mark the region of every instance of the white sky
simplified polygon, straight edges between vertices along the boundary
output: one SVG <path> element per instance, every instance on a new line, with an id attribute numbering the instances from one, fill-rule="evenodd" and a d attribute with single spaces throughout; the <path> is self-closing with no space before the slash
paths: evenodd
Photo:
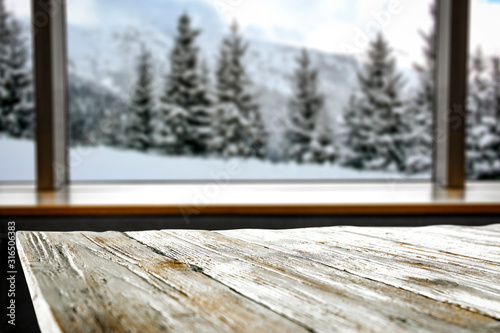
<path id="1" fill-rule="evenodd" d="M 369 34 L 369 28 L 378 26 L 373 14 L 384 10 L 387 14 L 388 7 L 393 1 L 400 4 L 400 12 L 391 16 L 383 30 L 397 54 L 399 61 L 406 65 L 421 59 L 422 42 L 418 34 L 419 29 L 428 30 L 430 26 L 429 5 L 431 0 L 147 0 L 157 5 L 167 1 L 192 2 L 203 2 L 218 6 L 231 3 L 236 4 L 231 9 L 229 17 L 236 18 L 247 34 L 267 40 L 338 53 L 345 52 L 345 43 L 356 47 L 356 37 L 363 32 Z M 489 0 L 472 0 L 472 13 L 471 46 L 474 51 L 479 44 L 487 54 L 498 54 L 500 50 L 500 38 L 498 37 L 500 29 L 500 3 Z M 114 1 L 118 4 L 120 0 L 67 0 L 71 9 L 68 14 L 68 20 L 71 24 L 89 26 L 99 25 L 99 1 Z M 7 8 L 19 15 L 27 17 L 30 12 L 30 0 L 6 0 Z M 142 5 L 147 5 L 145 0 L 136 0 Z"/>
<path id="2" fill-rule="evenodd" d="M 306 1 L 298 0 L 267 0 L 263 1 L 241 0 L 242 4 L 234 10 L 234 17 L 247 29 L 254 29 L 267 39 L 318 49 L 329 52 L 339 53 L 346 52 L 346 45 L 350 45 L 355 49 L 350 52 L 362 53 L 366 47 L 366 40 L 363 36 L 373 37 L 375 31 L 382 30 L 398 53 L 398 58 L 406 59 L 410 62 L 421 57 L 422 42 L 418 34 L 419 29 L 429 30 L 430 25 L 429 0 L 310 0 Z M 388 11 L 391 3 L 399 4 L 399 10 L 392 13 Z M 383 12 L 383 26 L 379 23 L 374 15 Z"/>
<path id="3" fill-rule="evenodd" d="M 494 55 L 500 55 L 500 1 L 496 0 L 472 0 L 471 34 L 470 37 L 471 42 L 470 44 L 472 50 L 476 50 L 477 46 L 480 46 L 486 54 Z"/>
<path id="4" fill-rule="evenodd" d="M 68 17 L 68 21 L 73 24 L 82 25 L 87 25 L 98 24 L 98 10 L 96 0 L 72 0 L 67 0 L 71 6 L 72 10 L 67 13 Z M 6 5 L 8 10 L 20 16 L 27 17 L 31 17 L 31 0 L 6 0 Z M 97 0 L 98 1 L 108 1 L 106 0 Z M 139 2 L 142 0 L 136 0 Z"/>

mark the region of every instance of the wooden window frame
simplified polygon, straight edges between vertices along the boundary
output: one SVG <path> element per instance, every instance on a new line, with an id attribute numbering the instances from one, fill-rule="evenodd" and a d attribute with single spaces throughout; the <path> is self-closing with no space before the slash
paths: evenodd
<path id="1" fill-rule="evenodd" d="M 467 71 L 469 44 L 470 0 L 438 0 L 437 42 L 436 85 L 435 125 L 434 140 L 435 144 L 434 167 L 434 181 L 436 185 L 449 189 L 460 190 L 464 189 L 466 175 L 465 170 L 466 111 L 467 89 Z"/>
<path id="2" fill-rule="evenodd" d="M 67 91 L 66 0 L 32 0 L 32 10 L 34 26 L 34 61 L 37 126 L 36 159 L 37 178 L 36 183 L 39 191 L 53 191 L 63 189 L 69 184 L 68 133 Z M 467 68 L 470 9 L 470 0 L 438 0 L 438 40 L 436 72 L 436 94 L 434 142 L 434 157 L 433 184 L 443 189 L 463 190 L 465 183 L 465 110 L 467 91 Z"/>
<path id="3" fill-rule="evenodd" d="M 68 117 L 67 106 L 67 70 L 66 25 L 66 0 L 32 0 L 33 44 L 34 83 L 37 126 L 36 127 L 36 178 L 37 186 L 40 191 L 63 189 L 69 183 L 68 152 L 68 130 L 67 121 Z"/>

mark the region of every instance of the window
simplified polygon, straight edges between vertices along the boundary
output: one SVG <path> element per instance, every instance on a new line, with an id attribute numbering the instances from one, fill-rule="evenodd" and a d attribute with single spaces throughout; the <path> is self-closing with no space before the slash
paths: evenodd
<path id="1" fill-rule="evenodd" d="M 469 179 L 479 179 L 483 180 L 500 179 L 500 41 L 497 41 L 497 35 L 494 29 L 499 26 L 497 22 L 500 14 L 500 2 L 491 0 L 472 0 L 471 13 L 470 59 L 469 70 L 469 91 L 467 131 L 467 175 Z"/>
<path id="2" fill-rule="evenodd" d="M 265 180 L 430 179 L 432 166 L 433 87 L 435 18 L 433 0 L 376 1 L 372 0 L 263 1 L 147 0 L 140 1 L 122 0 L 98 1 L 74 0 L 69 2 L 67 27 L 69 87 L 70 176 L 72 181 L 121 180 L 206 180 L 221 172 L 229 172 L 233 180 Z"/>
<path id="3" fill-rule="evenodd" d="M 0 182 L 11 181 L 35 181 L 35 171 L 34 128 L 35 128 L 32 73 L 32 48 L 30 20 L 30 0 L 0 0 Z"/>

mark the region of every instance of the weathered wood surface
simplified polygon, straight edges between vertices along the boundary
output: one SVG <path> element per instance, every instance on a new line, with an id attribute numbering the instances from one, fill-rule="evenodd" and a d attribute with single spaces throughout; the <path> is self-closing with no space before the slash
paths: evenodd
<path id="1" fill-rule="evenodd" d="M 491 243 L 491 254 L 484 247 L 471 242 L 463 245 L 463 239 L 458 236 L 451 238 L 443 234 L 436 238 L 432 228 L 426 228 L 426 232 L 417 229 L 409 236 L 407 231 L 401 229 L 399 242 L 391 242 L 375 237 L 382 232 L 384 236 L 390 231 L 378 231 L 374 228 L 363 231 L 374 236 L 359 235 L 354 232 L 344 232 L 350 228 L 336 228 L 307 229 L 288 231 L 272 231 L 250 230 L 244 233 L 229 232 L 228 235 L 293 253 L 338 269 L 343 269 L 358 276 L 382 282 L 389 285 L 417 293 L 442 302 L 448 302 L 467 309 L 477 310 L 500 319 L 498 314 L 500 303 L 500 259 L 495 262 L 487 260 L 478 261 L 471 258 L 465 261 L 458 255 L 441 254 L 439 251 L 431 252 L 425 250 L 433 243 L 448 251 L 452 242 L 461 244 L 460 250 L 482 255 L 490 255 L 487 259 L 496 258 L 495 251 L 500 249 L 500 237 L 495 247 Z M 425 246 L 420 249 L 404 243 L 408 237 L 414 238 Z M 475 240 L 480 241 L 474 234 L 468 234 Z"/>
<path id="2" fill-rule="evenodd" d="M 369 331 L 374 332 L 500 332 L 500 225 L 484 227 L 366 228 L 339 227 L 286 230 L 236 230 L 219 232 L 180 230 L 171 230 L 121 233 L 116 232 L 96 233 L 87 232 L 67 233 L 18 232 L 18 247 L 39 322 L 43 332 L 295 332 Z"/>

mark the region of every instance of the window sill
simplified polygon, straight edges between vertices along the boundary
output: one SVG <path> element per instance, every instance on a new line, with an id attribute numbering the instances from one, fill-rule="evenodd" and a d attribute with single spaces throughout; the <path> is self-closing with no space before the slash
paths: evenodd
<path id="1" fill-rule="evenodd" d="M 53 192 L 37 192 L 33 185 L 0 185 L 0 216 L 97 215 L 169 215 L 198 214 L 293 215 L 377 215 L 476 214 L 500 214 L 500 183 L 468 183 L 465 191 L 455 192 L 435 189 L 431 183 L 395 183 L 381 182 L 375 183 L 299 184 L 240 184 L 218 185 L 213 183 L 183 184 L 73 184 L 63 191 Z"/>

